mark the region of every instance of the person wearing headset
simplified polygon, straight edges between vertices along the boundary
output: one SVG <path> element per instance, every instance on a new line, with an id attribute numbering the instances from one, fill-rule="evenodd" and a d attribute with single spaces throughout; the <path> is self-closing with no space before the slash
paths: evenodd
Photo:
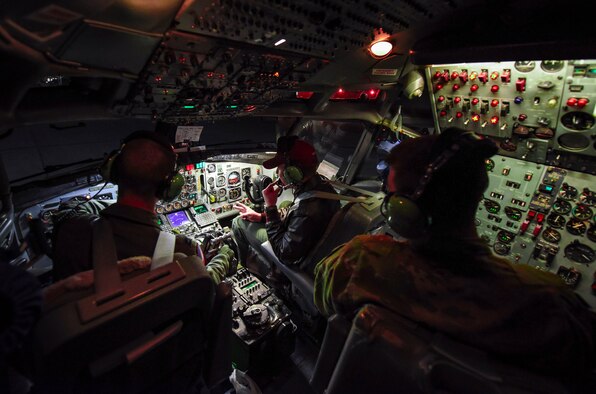
<path id="1" fill-rule="evenodd" d="M 104 180 L 118 184 L 118 198 L 116 203 L 91 200 L 85 203 L 69 202 L 61 206 L 59 212 L 54 218 L 55 226 L 53 268 L 54 280 L 64 279 L 76 273 L 92 269 L 91 250 L 91 222 L 99 216 L 107 219 L 112 227 L 118 260 L 123 260 L 138 256 L 152 256 L 161 230 L 157 222 L 155 207 L 158 200 L 172 200 L 179 194 L 184 184 L 184 179 L 176 170 L 176 155 L 167 138 L 154 132 L 144 131 L 137 131 L 125 138 L 121 148 L 111 153 L 102 165 L 101 172 Z M 224 278 L 229 268 L 229 260 L 233 258 L 233 251 L 225 244 L 221 251 L 207 266 L 207 270 L 216 284 Z M 183 235 L 176 235 L 174 252 L 189 256 L 202 255 L 198 243 Z"/>
<path id="2" fill-rule="evenodd" d="M 594 366 L 596 318 L 585 303 L 556 275 L 525 265 L 516 265 L 493 254 L 487 243 L 479 238 L 475 224 L 475 213 L 489 183 L 484 161 L 497 152 L 497 147 L 488 139 L 481 139 L 472 133 L 452 128 L 439 135 L 406 140 L 392 150 L 388 159 L 389 164 L 388 193 L 381 209 L 388 223 L 404 239 L 396 240 L 386 235 L 360 235 L 335 251 L 316 265 L 314 302 L 324 316 L 336 313 L 352 316 L 366 303 L 381 305 L 397 314 L 449 335 L 456 340 L 481 349 L 505 361 L 544 374 L 576 376 L 589 371 Z"/>
<path id="3" fill-rule="evenodd" d="M 319 163 L 314 147 L 309 143 L 294 136 L 278 138 L 276 156 L 264 162 L 263 166 L 268 169 L 276 169 L 281 185 L 277 182 L 272 183 L 262 191 L 266 210 L 262 215 L 243 204 L 238 203 L 233 206 L 240 211 L 240 216 L 235 219 L 232 226 L 239 251 L 241 263 L 246 263 L 249 245 L 257 247 L 268 239 L 277 258 L 284 264 L 296 266 L 312 275 L 312 267 L 301 266 L 302 260 L 317 244 L 331 219 L 340 208 L 339 201 L 308 196 L 311 191 L 320 191 L 336 194 L 332 186 L 324 181 L 316 172 Z M 280 211 L 277 206 L 278 193 L 282 187 L 291 187 L 295 199 L 288 208 Z"/>

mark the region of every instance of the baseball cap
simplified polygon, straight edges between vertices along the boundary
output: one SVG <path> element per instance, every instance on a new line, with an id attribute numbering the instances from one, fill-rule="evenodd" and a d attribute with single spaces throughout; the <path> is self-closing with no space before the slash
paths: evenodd
<path id="1" fill-rule="evenodd" d="M 306 169 L 316 168 L 318 164 L 318 161 L 314 147 L 309 143 L 294 136 L 288 137 L 280 137 L 277 142 L 277 152 L 275 157 L 264 162 L 263 165 L 266 169 L 272 169 L 288 161 L 293 165 Z"/>

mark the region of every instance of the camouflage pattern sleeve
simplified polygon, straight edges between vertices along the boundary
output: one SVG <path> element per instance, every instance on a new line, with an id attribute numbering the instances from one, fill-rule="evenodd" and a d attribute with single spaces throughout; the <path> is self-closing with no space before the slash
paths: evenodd
<path id="1" fill-rule="evenodd" d="M 316 306 L 323 315 L 330 316 L 338 312 L 338 306 L 336 302 L 340 295 L 345 289 L 351 277 L 353 271 L 353 267 L 345 261 L 346 256 L 354 252 L 351 242 L 338 247 L 328 256 L 319 262 L 315 269 L 314 294 L 314 301 Z"/>
<path id="2" fill-rule="evenodd" d="M 229 270 L 230 260 L 234 257 L 234 253 L 232 249 L 227 245 L 223 245 L 218 254 L 212 258 L 206 267 L 208 273 L 213 281 L 216 285 L 220 283 L 226 276 Z"/>

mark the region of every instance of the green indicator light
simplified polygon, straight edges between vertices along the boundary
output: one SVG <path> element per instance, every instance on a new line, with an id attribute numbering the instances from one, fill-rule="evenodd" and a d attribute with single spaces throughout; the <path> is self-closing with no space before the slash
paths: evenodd
<path id="1" fill-rule="evenodd" d="M 184 105 L 183 108 L 186 109 L 192 109 L 196 107 L 193 105 Z"/>
<path id="2" fill-rule="evenodd" d="M 239 107 L 236 105 L 229 105 L 228 108 L 233 109 L 235 109 Z"/>
<path id="3" fill-rule="evenodd" d="M 196 169 L 198 169 L 202 168 L 201 163 L 196 163 L 195 166 Z"/>
<path id="4" fill-rule="evenodd" d="M 256 281 L 254 281 L 246 285 L 241 288 L 242 290 L 246 290 L 254 287 L 259 283 Z"/>

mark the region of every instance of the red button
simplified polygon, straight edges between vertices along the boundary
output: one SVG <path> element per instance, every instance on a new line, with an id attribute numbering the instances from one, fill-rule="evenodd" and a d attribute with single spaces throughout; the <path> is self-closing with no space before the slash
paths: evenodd
<path id="1" fill-rule="evenodd" d="M 454 99 L 454 103 L 458 104 L 459 103 L 461 102 L 461 98 L 459 97 L 455 97 Z"/>
<path id="2" fill-rule="evenodd" d="M 440 112 L 440 116 L 442 117 L 446 116 L 447 112 L 448 111 L 442 110 Z"/>
<path id="3" fill-rule="evenodd" d="M 458 118 L 458 119 L 462 117 L 463 115 L 463 113 L 461 112 L 456 112 L 456 118 Z"/>
<path id="4" fill-rule="evenodd" d="M 443 87 L 443 85 L 442 84 L 438 84 L 435 86 L 435 90 L 437 91 L 442 89 Z"/>
<path id="5" fill-rule="evenodd" d="M 458 78 L 459 74 L 457 71 L 455 71 L 451 73 L 451 79 L 454 80 Z"/>
<path id="6" fill-rule="evenodd" d="M 477 105 L 479 103 L 479 99 L 477 98 L 473 98 L 471 101 L 472 105 Z"/>
<path id="7" fill-rule="evenodd" d="M 470 88 L 471 91 L 474 92 L 478 90 L 479 88 L 480 87 L 476 84 L 473 84 Z"/>
<path id="8" fill-rule="evenodd" d="M 441 77 L 442 73 L 440 71 L 436 71 L 433 77 L 435 79 L 439 79 Z"/>
<path id="9" fill-rule="evenodd" d="M 452 87 L 453 92 L 454 91 L 457 91 L 460 87 L 458 84 L 454 84 Z"/>
<path id="10" fill-rule="evenodd" d="M 572 97 L 568 99 L 566 104 L 568 105 L 566 106 L 570 106 L 572 107 L 577 105 L 578 101 L 578 99 L 574 97 Z"/>
<path id="11" fill-rule="evenodd" d="M 527 119 L 527 115 L 525 114 L 520 114 L 518 117 L 519 121 L 525 121 Z"/>
<path id="12" fill-rule="evenodd" d="M 440 95 L 437 99 L 438 102 L 443 102 L 445 99 L 445 97 L 441 95 L 441 97 Z"/>
<path id="13" fill-rule="evenodd" d="M 492 85 L 491 88 L 491 92 L 495 93 L 499 91 L 499 86 L 497 85 Z"/>
<path id="14" fill-rule="evenodd" d="M 577 107 L 579 108 L 583 108 L 588 104 L 589 100 L 585 98 L 580 98 L 579 100 L 578 98 Z"/>
<path id="15" fill-rule="evenodd" d="M 490 104 L 493 108 L 494 107 L 498 106 L 499 102 L 499 100 L 495 99 L 493 99 Z"/>

